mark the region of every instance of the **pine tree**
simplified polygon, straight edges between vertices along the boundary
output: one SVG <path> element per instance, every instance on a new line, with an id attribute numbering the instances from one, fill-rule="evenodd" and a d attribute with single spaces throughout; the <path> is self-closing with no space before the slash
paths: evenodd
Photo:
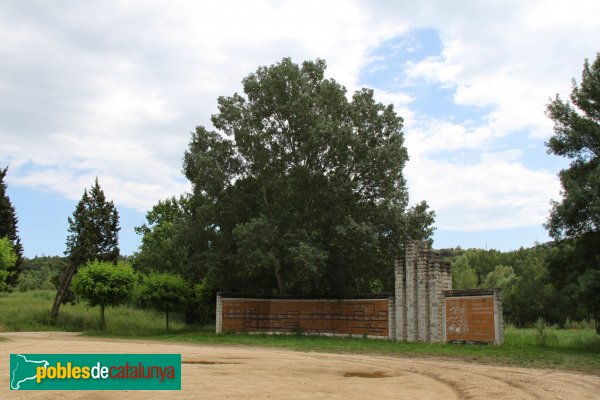
<path id="1" fill-rule="evenodd" d="M 17 259 L 15 271 L 8 277 L 7 281 L 10 286 L 14 286 L 18 276 L 23 259 L 23 248 L 18 233 L 17 225 L 18 221 L 15 210 L 6 192 L 8 187 L 4 181 L 8 168 L 7 166 L 3 169 L 0 169 L 0 238 L 7 237 L 11 243 L 17 256 Z"/>
<path id="2" fill-rule="evenodd" d="M 591 65 L 586 58 L 580 84 L 573 80 L 573 86 L 569 101 L 565 102 L 558 95 L 547 106 L 547 114 L 555 123 L 554 134 L 547 143 L 548 152 L 571 160 L 570 166 L 560 172 L 563 199 L 559 202 L 553 202 L 553 207 L 547 225 L 550 234 L 554 239 L 575 238 L 585 235 L 600 235 L 600 53 L 598 53 L 596 59 Z"/>
<path id="3" fill-rule="evenodd" d="M 112 262 L 116 264 L 119 254 L 118 242 L 119 220 L 118 213 L 112 201 L 106 201 L 105 195 L 96 178 L 94 185 L 89 190 L 85 189 L 82 198 L 77 205 L 72 217 L 68 217 L 69 227 L 69 235 L 66 242 L 67 248 L 65 252 L 69 260 L 69 265 L 65 270 L 61 279 L 52 311 L 52 317 L 56 319 L 60 305 L 74 300 L 74 296 L 69 287 L 73 276 L 79 267 L 90 261 Z"/>
<path id="4" fill-rule="evenodd" d="M 547 143 L 548 152 L 569 159 L 571 165 L 559 173 L 562 189 L 562 200 L 554 202 L 547 225 L 550 235 L 559 242 L 559 252 L 569 262 L 550 262 L 551 277 L 566 302 L 583 317 L 589 316 L 600 322 L 600 56 L 598 52 L 592 64 L 586 58 L 580 82 L 573 80 L 570 101 L 564 101 L 557 95 L 547 106 L 547 114 L 554 122 L 554 134 Z M 600 335 L 600 323 L 598 321 L 597 330 Z"/>

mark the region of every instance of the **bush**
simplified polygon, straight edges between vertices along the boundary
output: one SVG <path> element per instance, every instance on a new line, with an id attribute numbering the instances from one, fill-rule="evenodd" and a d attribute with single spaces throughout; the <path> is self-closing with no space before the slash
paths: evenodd
<path id="1" fill-rule="evenodd" d="M 564 328 L 567 329 L 572 330 L 595 329 L 597 324 L 596 320 L 592 319 L 578 321 L 572 320 L 569 318 L 567 318 L 564 324 Z"/>
<path id="2" fill-rule="evenodd" d="M 551 344 L 556 343 L 557 339 L 556 335 L 551 331 L 552 327 L 541 317 L 536 320 L 534 326 L 536 337 L 536 341 L 538 346 L 545 347 L 549 346 Z"/>

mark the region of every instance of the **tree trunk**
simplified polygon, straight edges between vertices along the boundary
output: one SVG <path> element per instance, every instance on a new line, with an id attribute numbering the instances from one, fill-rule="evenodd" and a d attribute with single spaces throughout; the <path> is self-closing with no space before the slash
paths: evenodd
<path id="1" fill-rule="evenodd" d="M 267 215 L 271 216 L 270 207 L 268 200 L 266 186 L 265 188 L 264 183 L 261 188 L 263 199 L 264 204 Z"/>
<path id="2" fill-rule="evenodd" d="M 105 306 L 103 305 L 101 305 L 101 330 L 104 330 L 106 326 L 105 319 Z"/>
<path id="3" fill-rule="evenodd" d="M 55 321 L 58 317 L 59 309 L 62 303 L 65 294 L 69 287 L 77 266 L 73 265 L 69 265 L 65 271 L 58 288 L 54 303 L 51 312 L 51 319 Z"/>
<path id="4" fill-rule="evenodd" d="M 169 311 L 167 308 L 166 313 L 166 329 L 168 332 L 169 328 Z"/>
<path id="5" fill-rule="evenodd" d="M 286 291 L 286 286 L 282 276 L 280 263 L 277 257 L 275 257 L 275 273 L 278 285 L 279 291 L 282 294 L 286 294 L 287 290 Z"/>

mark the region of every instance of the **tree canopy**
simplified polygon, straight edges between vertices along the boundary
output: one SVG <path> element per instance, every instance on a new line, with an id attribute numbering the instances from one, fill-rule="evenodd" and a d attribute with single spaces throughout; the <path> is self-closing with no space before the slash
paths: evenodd
<path id="1" fill-rule="evenodd" d="M 10 273 L 7 279 L 8 284 L 12 286 L 16 283 L 20 270 L 19 266 L 22 264 L 23 258 L 23 249 L 18 232 L 18 220 L 15 209 L 7 193 L 7 185 L 4 181 L 8 170 L 8 166 L 3 169 L 0 168 L 0 238 L 7 237 L 11 244 L 17 257 L 16 266 Z"/>
<path id="2" fill-rule="evenodd" d="M 199 126 L 193 134 L 184 158 L 183 171 L 194 187 L 189 202 L 188 247 L 191 251 L 188 260 L 196 271 L 196 280 L 210 280 L 218 289 L 270 293 L 311 293 L 330 294 L 353 293 L 393 287 L 393 260 L 403 252 L 403 243 L 410 239 L 429 239 L 432 233 L 433 213 L 424 201 L 410 209 L 403 169 L 408 158 L 402 131 L 402 120 L 392 106 L 378 103 L 371 89 L 358 90 L 349 100 L 345 88 L 332 79 L 324 78 L 326 66 L 324 60 L 308 61 L 299 66 L 286 58 L 274 65 L 262 67 L 242 80 L 244 93 L 218 98 L 218 112 L 211 119 L 216 131 Z"/>
<path id="3" fill-rule="evenodd" d="M 115 306 L 126 302 L 131 296 L 136 281 L 134 272 L 130 265 L 122 263 L 116 264 L 109 262 L 92 261 L 81 267 L 73 279 L 73 288 L 76 294 L 87 301 L 91 307 L 100 306 L 101 310 L 101 327 L 104 328 L 106 324 L 105 319 L 105 306 Z"/>
<path id="4" fill-rule="evenodd" d="M 167 273 L 152 273 L 144 278 L 142 283 L 138 290 L 138 299 L 143 306 L 152 308 L 165 313 L 166 329 L 169 330 L 169 312 L 183 309 L 192 297 L 192 290 L 187 281 L 179 275 Z"/>
<path id="5" fill-rule="evenodd" d="M 599 52 L 592 64 L 585 60 L 580 83 L 573 79 L 570 101 L 564 101 L 557 95 L 547 106 L 547 114 L 554 122 L 554 134 L 547 143 L 548 151 L 553 154 L 571 159 L 570 167 L 559 172 L 562 188 L 562 200 L 553 202 L 551 213 L 546 225 L 551 236 L 560 241 L 558 250 L 549 264 L 552 279 L 560 292 L 566 306 L 572 314 L 588 314 L 600 321 L 600 54 Z M 598 328 L 600 334 L 600 322 Z"/>
<path id="6" fill-rule="evenodd" d="M 97 179 L 89 190 L 85 189 L 82 198 L 78 203 L 72 217 L 68 217 L 69 229 L 69 235 L 66 242 L 67 248 L 65 253 L 69 258 L 72 265 L 80 266 L 92 260 L 107 261 L 116 263 L 119 255 L 118 238 L 118 233 L 120 229 L 118 212 L 112 201 L 107 201 Z"/>
<path id="7" fill-rule="evenodd" d="M 573 78 L 573 85 L 569 101 L 565 102 L 557 95 L 547 106 L 547 114 L 555 123 L 554 129 L 555 133 L 547 143 L 548 151 L 553 154 L 571 159 L 570 167 L 560 172 L 563 199 L 559 202 L 553 202 L 553 207 L 547 226 L 551 235 L 557 239 L 578 237 L 590 233 L 598 234 L 600 230 L 600 52 L 592 64 L 585 60 L 580 85 Z"/>
<path id="8" fill-rule="evenodd" d="M 146 214 L 147 224 L 135 228 L 136 233 L 142 235 L 140 249 L 134 258 L 133 265 L 136 270 L 144 273 L 169 271 L 173 273 L 189 275 L 188 266 L 188 239 L 186 223 L 189 218 L 189 199 L 185 195 L 178 198 L 173 197 L 159 202 Z"/>

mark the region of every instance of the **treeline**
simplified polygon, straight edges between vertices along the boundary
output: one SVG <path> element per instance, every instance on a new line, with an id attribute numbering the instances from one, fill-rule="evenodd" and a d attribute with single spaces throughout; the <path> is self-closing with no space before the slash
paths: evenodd
<path id="1" fill-rule="evenodd" d="M 452 263 L 453 285 L 455 289 L 480 287 L 485 288 L 497 287 L 502 289 L 504 316 L 506 321 L 518 326 L 529 326 L 542 316 L 546 321 L 563 326 L 569 321 L 588 321 L 595 318 L 599 305 L 595 302 L 599 288 L 593 286 L 596 281 L 575 275 L 577 265 L 585 263 L 589 251 L 574 243 L 560 243 L 549 242 L 532 247 L 505 252 L 494 250 L 452 248 L 438 250 L 441 256 Z M 68 258 L 55 256 L 24 259 L 23 268 L 15 290 L 24 291 L 42 289 L 56 290 L 60 276 L 68 264 Z M 214 312 L 214 291 L 202 281 L 194 286 L 188 283 L 179 286 L 188 286 L 189 290 L 179 290 L 189 297 L 176 303 L 189 305 L 189 321 L 210 322 Z M 190 274 L 181 265 L 167 264 L 167 267 L 161 268 L 165 263 L 153 265 L 145 261 L 149 254 L 141 252 L 134 257 L 120 258 L 121 262 L 133 264 L 140 277 L 140 284 L 144 276 L 155 275 L 160 270 L 179 276 Z M 159 283 L 152 283 L 159 278 L 155 276 L 148 281 L 148 285 L 157 285 L 155 290 L 145 290 L 150 293 L 159 291 Z M 574 270 L 565 274 L 565 265 L 571 266 Z M 141 304 L 134 296 L 129 299 L 135 304 Z M 382 288 L 373 285 L 372 291 L 376 292 Z"/>
<path id="2" fill-rule="evenodd" d="M 591 266 L 590 255 L 596 250 L 591 242 L 564 241 L 560 243 L 551 242 L 513 251 L 503 252 L 496 250 L 470 249 L 466 250 L 460 248 L 440 250 L 440 255 L 452 263 L 453 287 L 457 289 L 480 287 L 487 288 L 498 287 L 502 289 L 503 305 L 505 320 L 518 326 L 526 326 L 532 324 L 540 317 L 551 323 L 555 323 L 563 326 L 568 321 L 578 321 L 595 319 L 600 309 L 597 301 L 599 289 L 598 280 L 590 275 L 597 273 Z"/>

